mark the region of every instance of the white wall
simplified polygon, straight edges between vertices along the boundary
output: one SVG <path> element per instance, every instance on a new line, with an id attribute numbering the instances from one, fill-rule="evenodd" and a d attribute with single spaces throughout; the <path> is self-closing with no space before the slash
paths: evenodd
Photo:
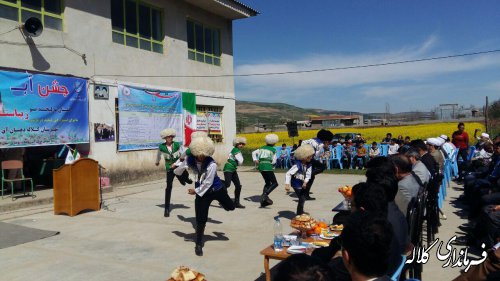
<path id="1" fill-rule="evenodd" d="M 111 122 L 116 125 L 114 100 L 117 96 L 116 84 L 140 85 L 146 88 L 192 92 L 197 93 L 197 104 L 223 106 L 223 115 L 224 143 L 218 146 L 216 154 L 224 153 L 231 148 L 232 139 L 236 132 L 235 118 L 234 81 L 233 77 L 217 78 L 164 78 L 144 77 L 143 78 L 100 76 L 104 74 L 127 75 L 212 75 L 233 74 L 232 39 L 232 22 L 178 0 L 156 1 L 146 1 L 164 11 L 163 26 L 165 37 L 163 54 L 148 51 L 113 43 L 112 38 L 110 2 L 98 0 L 65 0 L 64 31 L 45 29 L 40 37 L 33 38 L 38 47 L 26 45 L 0 44 L 0 67 L 6 67 L 89 78 L 90 122 L 91 135 L 90 156 L 98 161 L 109 170 L 129 171 L 139 168 L 148 169 L 153 168 L 155 151 L 127 152 L 116 152 L 116 142 L 105 142 L 95 143 L 93 135 L 93 123 Z M 221 66 L 215 66 L 187 59 L 186 24 L 187 18 L 201 22 L 205 25 L 221 29 L 221 47 L 222 53 Z M 93 100 L 93 82 L 110 85 L 109 101 Z M 21 43 L 25 42 L 18 30 L 0 36 L 0 40 Z M 18 22 L 0 19 L 0 31 L 8 30 L 16 26 Z M 63 48 L 47 48 L 48 45 L 64 45 L 86 55 L 86 60 Z"/>

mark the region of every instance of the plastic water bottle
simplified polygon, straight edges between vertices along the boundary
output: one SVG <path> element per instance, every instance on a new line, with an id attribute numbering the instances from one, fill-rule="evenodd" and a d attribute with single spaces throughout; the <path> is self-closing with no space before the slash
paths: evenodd
<path id="1" fill-rule="evenodd" d="M 279 217 L 276 217 L 274 224 L 274 249 L 277 253 L 278 252 L 283 250 L 283 241 L 282 226 L 280 222 Z"/>

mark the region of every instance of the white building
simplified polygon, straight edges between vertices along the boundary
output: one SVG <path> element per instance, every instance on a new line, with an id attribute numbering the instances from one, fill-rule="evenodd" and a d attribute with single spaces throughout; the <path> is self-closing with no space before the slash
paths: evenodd
<path id="1" fill-rule="evenodd" d="M 78 149 L 104 166 L 113 177 L 143 170 L 154 169 L 155 150 L 142 150 L 122 152 L 117 150 L 118 140 L 112 141 L 96 142 L 93 128 L 99 124 L 119 130 L 117 106 L 118 85 L 126 85 L 146 89 L 196 93 L 196 104 L 198 112 L 220 112 L 222 133 L 211 135 L 218 142 L 217 153 L 224 154 L 231 148 L 232 138 L 236 134 L 233 61 L 232 21 L 258 15 L 255 10 L 235 0 L 58 0 L 23 1 L 19 0 L 0 0 L 0 71 L 25 71 L 36 73 L 81 77 L 88 80 L 89 110 L 89 144 L 78 144 Z M 37 17 L 42 21 L 44 29 L 39 37 L 27 38 L 17 27 L 30 17 Z M 107 86 L 108 99 L 94 99 L 95 84 Z M 45 152 L 51 152 L 52 147 L 46 147 Z M 104 93 L 95 93 L 103 97 Z"/>

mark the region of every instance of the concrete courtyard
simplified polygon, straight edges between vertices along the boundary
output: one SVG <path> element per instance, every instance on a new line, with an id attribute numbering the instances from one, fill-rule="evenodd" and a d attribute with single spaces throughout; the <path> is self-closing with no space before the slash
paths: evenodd
<path id="1" fill-rule="evenodd" d="M 101 211 L 84 213 L 74 217 L 53 214 L 53 205 L 48 203 L 52 195 L 52 190 L 39 191 L 37 198 L 42 204 L 0 213 L 0 221 L 39 229 L 60 231 L 60 235 L 7 248 L 0 249 L 2 268 L 1 280 L 122 280 L 167 280 L 175 266 L 186 265 L 204 273 L 208 281 L 221 281 L 236 280 L 240 281 L 263 280 L 263 258 L 258 252 L 273 242 L 273 218 L 278 215 L 282 218 L 285 233 L 290 232 L 289 221 L 294 215 L 297 199 L 285 194 L 283 183 L 270 195 L 275 204 L 264 209 L 259 208 L 258 200 L 264 183 L 259 173 L 249 171 L 239 173 L 243 188 L 242 195 L 245 208 L 227 212 L 213 202 L 205 234 L 204 257 L 194 255 L 194 196 L 188 195 L 185 188 L 175 181 L 172 199 L 172 209 L 170 218 L 163 217 L 164 180 L 114 188 L 114 192 L 104 194 L 104 207 Z M 336 189 L 344 184 L 352 185 L 365 180 L 364 176 L 350 175 L 321 174 L 317 178 L 312 190 L 317 201 L 306 201 L 305 210 L 315 218 L 330 221 L 333 215 L 331 209 L 343 199 Z M 458 230 L 457 226 L 466 222 L 455 214 L 456 209 L 448 202 L 461 193 L 450 187 L 444 209 L 448 219 L 443 221 L 438 237 L 446 243 Z M 440 261 L 436 258 L 435 247 L 430 253 L 429 261 L 424 266 L 423 280 L 451 280 L 459 274 L 460 268 L 441 268 L 445 261 Z M 12 204 L 11 198 L 3 199 L 0 205 Z M 284 173 L 276 173 L 280 183 L 284 181 Z M 20 205 L 32 198 L 22 198 L 15 202 Z M 234 188 L 230 187 L 229 192 L 233 197 Z M 271 260 L 271 266 L 275 266 L 278 262 Z"/>

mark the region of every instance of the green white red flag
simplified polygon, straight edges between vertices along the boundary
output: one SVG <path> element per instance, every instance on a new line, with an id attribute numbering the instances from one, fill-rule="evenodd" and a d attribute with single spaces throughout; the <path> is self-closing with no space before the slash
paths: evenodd
<path id="1" fill-rule="evenodd" d="M 196 95 L 193 93 L 189 93 L 183 92 L 182 95 L 183 112 L 184 126 L 184 146 L 189 146 L 191 139 L 191 135 L 196 129 Z"/>

